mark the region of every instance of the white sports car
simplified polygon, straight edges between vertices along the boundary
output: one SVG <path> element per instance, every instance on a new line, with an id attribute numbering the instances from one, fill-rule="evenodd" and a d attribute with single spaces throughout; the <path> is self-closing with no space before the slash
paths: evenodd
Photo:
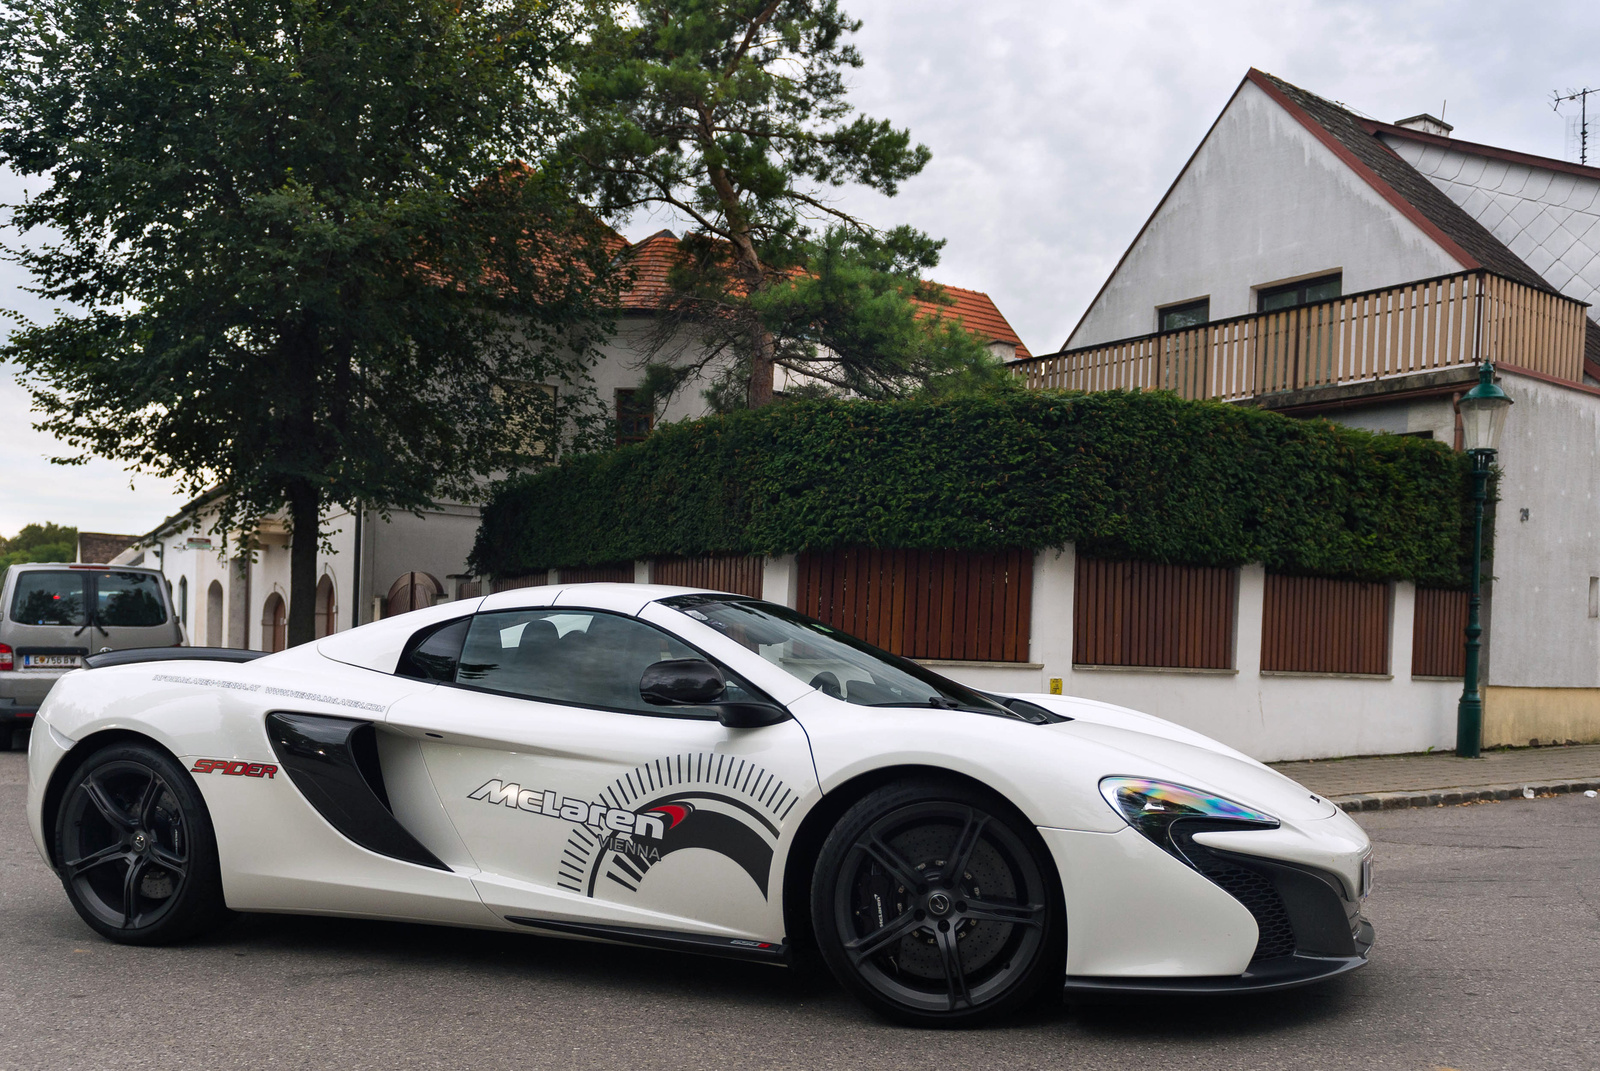
<path id="1" fill-rule="evenodd" d="M 1337 807 L 1244 755 L 1161 719 L 1101 703 L 1056 696 L 985 695 L 779 606 L 735 595 L 645 585 L 593 584 L 517 589 L 401 615 L 270 656 L 205 648 L 111 653 L 60 679 L 39 712 L 30 747 L 29 824 L 82 919 L 108 939 L 147 945 L 182 940 L 236 911 L 318 913 L 556 934 L 784 963 L 799 949 L 816 949 L 844 986 L 881 1013 L 920 1024 L 970 1023 L 1002 1014 L 1045 989 L 1151 992 L 1257 991 L 1310 982 L 1363 965 L 1373 937 L 1359 909 L 1370 882 L 1369 840 Z"/>

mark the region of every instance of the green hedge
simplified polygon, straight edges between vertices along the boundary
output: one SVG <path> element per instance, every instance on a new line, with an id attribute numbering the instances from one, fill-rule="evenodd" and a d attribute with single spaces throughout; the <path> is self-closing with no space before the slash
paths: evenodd
<path id="1" fill-rule="evenodd" d="M 499 486 L 486 508 L 471 561 L 478 572 L 503 577 L 544 569 L 683 555 L 795 552 L 849 546 L 979 549 L 1076 545 L 1086 553 L 1166 562 L 1230 566 L 1257 561 L 1281 572 L 1365 579 L 1408 579 L 1432 586 L 1462 586 L 1469 552 L 1469 461 L 1441 444 L 1406 437 L 1373 435 L 1320 420 L 1298 420 L 1251 408 L 1148 392 L 1026 393 L 936 402 L 799 402 L 661 427 L 644 442 L 517 477 Z"/>

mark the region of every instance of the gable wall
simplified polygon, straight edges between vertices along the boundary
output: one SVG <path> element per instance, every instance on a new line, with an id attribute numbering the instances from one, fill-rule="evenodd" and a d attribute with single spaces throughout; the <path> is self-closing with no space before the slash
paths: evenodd
<path id="1" fill-rule="evenodd" d="M 1386 135 L 1383 141 L 1562 293 L 1577 300 L 1593 303 L 1600 301 L 1600 180 Z"/>
<path id="2" fill-rule="evenodd" d="M 1186 169 L 1069 339 L 1067 349 L 1156 331 L 1156 306 L 1209 296 L 1213 320 L 1254 312 L 1254 287 L 1342 269 L 1346 293 L 1459 271 L 1461 266 L 1253 83 L 1244 83 Z"/>

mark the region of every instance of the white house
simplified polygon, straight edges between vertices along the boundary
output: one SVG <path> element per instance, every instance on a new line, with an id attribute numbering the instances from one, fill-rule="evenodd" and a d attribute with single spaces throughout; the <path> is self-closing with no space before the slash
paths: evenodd
<path id="1" fill-rule="evenodd" d="M 416 514 L 397 512 L 386 519 L 375 510 L 330 512 L 323 523 L 332 549 L 318 552 L 317 636 L 408 610 L 481 592 L 482 582 L 468 573 L 467 559 L 479 526 L 479 503 L 464 501 Z M 178 610 L 192 644 L 272 650 L 285 646 L 289 584 L 289 534 L 280 518 L 270 518 L 255 531 L 253 560 L 237 553 L 236 534 L 216 532 L 216 495 L 197 497 L 114 558 L 115 563 L 159 566 L 169 578 Z M 652 324 L 680 240 L 664 230 L 626 248 L 636 267 L 633 284 L 623 295 L 616 330 L 589 371 L 594 391 L 616 418 L 620 441 L 644 436 L 657 419 L 673 421 L 699 417 L 707 411 L 700 384 L 688 384 L 657 413 L 640 409 L 633 398 L 642 378 Z M 1030 353 L 986 293 L 947 287 L 953 305 L 927 306 L 929 313 L 959 319 L 1005 361 Z"/>
<path id="2" fill-rule="evenodd" d="M 1500 454 L 1500 503 L 1492 515 L 1493 575 L 1486 589 L 1485 745 L 1600 739 L 1600 332 L 1589 304 L 1600 289 L 1600 170 L 1454 139 L 1451 127 L 1426 114 L 1391 123 L 1372 121 L 1270 75 L 1251 69 L 1103 285 L 1060 352 L 1018 363 L 1035 385 L 1077 388 L 1157 387 L 1461 445 L 1457 400 L 1475 379 L 1478 360 L 1491 360 L 1513 401 Z M 1246 570 L 1235 586 L 1236 652 L 1223 683 L 1210 671 L 1174 680 L 1171 668 L 1074 664 L 1067 690 L 1160 709 L 1163 695 L 1183 694 L 1177 718 L 1238 744 L 1297 723 L 1309 739 L 1343 725 L 1343 746 L 1323 753 L 1360 753 L 1365 739 L 1404 737 L 1407 749 L 1453 746 L 1462 598 L 1396 585 L 1361 627 L 1390 648 L 1380 672 L 1262 668 L 1269 664 L 1310 666 L 1317 651 L 1273 652 L 1273 584 Z"/>

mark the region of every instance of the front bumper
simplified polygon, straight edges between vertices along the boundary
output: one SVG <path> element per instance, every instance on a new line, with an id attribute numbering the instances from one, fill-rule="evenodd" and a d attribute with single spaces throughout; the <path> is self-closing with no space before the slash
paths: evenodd
<path id="1" fill-rule="evenodd" d="M 1303 864 L 1241 854 L 1199 844 L 1191 836 L 1176 837 L 1193 867 L 1244 906 L 1256 920 L 1258 932 L 1256 951 L 1241 974 L 1185 977 L 1068 976 L 1064 987 L 1068 993 L 1102 992 L 1185 994 L 1265 992 L 1317 982 L 1364 966 L 1376 939 L 1372 925 L 1360 912 L 1360 904 L 1339 874 Z M 1357 898 L 1366 890 L 1357 887 Z"/>

